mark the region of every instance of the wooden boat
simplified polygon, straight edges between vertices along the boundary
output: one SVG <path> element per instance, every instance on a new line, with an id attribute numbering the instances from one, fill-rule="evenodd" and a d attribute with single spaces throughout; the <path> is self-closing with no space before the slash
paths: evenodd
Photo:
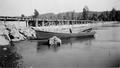
<path id="1" fill-rule="evenodd" d="M 97 32 L 93 31 L 87 32 L 85 30 L 85 32 L 71 33 L 64 33 L 50 32 L 46 31 L 34 30 L 36 31 L 36 35 L 37 39 L 48 39 L 54 36 L 56 36 L 60 38 L 73 37 L 79 37 L 83 38 L 88 37 L 94 37 L 94 34 Z"/>
<path id="2" fill-rule="evenodd" d="M 87 21 L 85 23 L 81 24 L 80 21 L 74 21 L 76 20 L 72 21 L 68 21 L 62 20 L 64 21 L 56 21 L 58 22 L 54 21 L 47 21 L 35 22 L 35 25 L 37 25 L 32 28 L 34 29 L 36 33 L 36 37 L 38 37 L 35 39 L 48 39 L 54 36 L 57 36 L 59 38 L 74 37 L 83 37 L 81 38 L 86 37 L 94 36 L 95 33 L 96 32 L 91 29 L 93 28 L 89 26 L 91 25 L 87 25 L 90 23 L 86 23 Z M 33 22 L 32 23 L 33 25 Z M 82 25 L 84 26 L 81 26 Z"/>

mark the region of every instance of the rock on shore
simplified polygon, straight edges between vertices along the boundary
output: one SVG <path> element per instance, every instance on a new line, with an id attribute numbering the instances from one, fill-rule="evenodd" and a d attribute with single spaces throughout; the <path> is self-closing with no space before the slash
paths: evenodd
<path id="1" fill-rule="evenodd" d="M 30 27 L 18 28 L 14 25 L 8 24 L 3 24 L 1 25 L 0 23 L 0 35 L 4 35 L 8 36 L 8 40 L 10 41 L 10 40 L 14 41 L 18 41 L 23 40 L 30 38 L 36 38 L 36 34 L 34 30 L 35 29 L 33 29 Z M 0 41 L 1 41 L 1 40 L 0 39 Z"/>

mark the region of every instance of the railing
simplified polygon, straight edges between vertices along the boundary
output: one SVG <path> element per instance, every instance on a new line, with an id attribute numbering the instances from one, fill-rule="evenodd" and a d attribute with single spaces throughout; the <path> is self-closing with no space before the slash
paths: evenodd
<path id="1" fill-rule="evenodd" d="M 57 19 L 55 20 L 41 19 L 37 18 L 23 17 L 12 17 L 4 16 L 0 16 L 0 21 L 26 21 L 27 26 L 36 26 L 34 27 L 41 26 L 45 26 L 56 25 L 54 26 L 61 25 L 68 25 L 66 24 L 70 25 L 77 24 L 81 24 L 94 23 L 94 21 L 88 20 L 61 20 Z"/>
<path id="2" fill-rule="evenodd" d="M 3 21 L 7 21 L 11 20 L 15 21 L 13 20 L 18 21 L 28 21 L 26 20 L 33 21 L 33 20 L 36 21 L 36 20 L 39 21 L 75 21 L 88 22 L 88 21 L 91 22 L 91 20 L 63 20 L 55 19 L 57 20 L 44 19 L 35 18 L 27 17 L 14 17 L 4 16 L 0 16 L 0 22 L 2 20 Z"/>

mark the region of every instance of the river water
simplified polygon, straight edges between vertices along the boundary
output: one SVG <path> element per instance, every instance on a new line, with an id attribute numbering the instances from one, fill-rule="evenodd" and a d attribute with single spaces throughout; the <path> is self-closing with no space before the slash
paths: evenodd
<path id="1" fill-rule="evenodd" d="M 2 46 L 0 46 L 0 66 L 4 68 L 94 68 L 102 68 L 115 67 L 119 67 L 120 65 L 120 28 L 119 26 L 115 27 L 111 26 L 103 26 L 105 27 L 100 27 L 94 31 L 96 31 L 95 37 L 91 38 L 82 39 L 78 38 L 73 38 L 61 40 L 63 41 L 63 44 L 59 47 L 49 47 L 45 44 L 44 44 L 39 40 L 23 41 L 14 43 L 14 46 L 8 48 L 8 51 L 4 51 L 2 48 L 4 47 Z M 120 25 L 119 23 L 118 25 Z"/>

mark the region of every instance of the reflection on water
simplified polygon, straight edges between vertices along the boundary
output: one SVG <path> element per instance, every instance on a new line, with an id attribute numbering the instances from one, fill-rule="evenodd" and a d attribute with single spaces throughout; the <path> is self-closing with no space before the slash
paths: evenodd
<path id="1" fill-rule="evenodd" d="M 41 41 L 37 41 L 37 52 L 40 53 L 50 51 L 56 52 L 61 48 L 59 47 L 67 46 L 65 45 L 71 46 L 75 43 L 77 42 L 84 43 L 85 41 L 86 47 L 88 47 L 89 48 L 92 43 L 90 42 L 95 39 L 93 38 L 95 37 L 92 37 L 83 39 L 77 38 L 68 38 L 64 39 L 66 38 L 62 39 L 62 45 L 60 46 L 55 46 L 53 47 L 49 46 L 47 41 L 45 42 Z"/>
<path id="2" fill-rule="evenodd" d="M 47 43 L 47 42 L 43 44 L 42 43 L 44 42 L 39 42 L 38 40 L 37 45 L 37 52 L 39 53 L 49 51 L 51 50 L 55 52 L 58 51 L 58 50 L 60 46 L 49 46 Z"/>
<path id="3" fill-rule="evenodd" d="M 20 66 L 24 68 L 87 68 L 100 68 L 115 67 L 119 67 L 120 65 L 120 31 L 120 27 L 107 27 L 103 26 L 105 27 L 99 28 L 98 30 L 94 30 L 96 31 L 95 37 L 82 39 L 78 38 L 72 38 L 62 39 L 62 44 L 61 46 L 53 47 L 48 46 L 48 41 L 44 40 L 40 40 L 22 41 L 17 43 L 13 43 L 16 45 L 9 49 L 7 53 L 4 53 L 2 50 L 2 46 L 0 46 L 0 64 L 1 64 L 0 66 L 5 68 L 6 67 L 18 68 Z M 8 56 L 7 58 L 3 57 L 3 55 L 7 55 Z M 20 62 L 21 60 L 21 64 Z M 5 61 L 7 62 L 4 62 Z"/>

